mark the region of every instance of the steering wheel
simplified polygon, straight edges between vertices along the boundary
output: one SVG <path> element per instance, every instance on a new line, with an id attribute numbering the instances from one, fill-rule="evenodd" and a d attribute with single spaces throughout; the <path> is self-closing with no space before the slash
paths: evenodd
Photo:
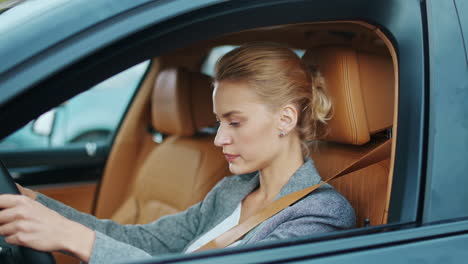
<path id="1" fill-rule="evenodd" d="M 55 264 L 55 260 L 51 253 L 42 252 L 29 248 L 7 244 L 4 240 L 4 238 L 0 236 L 0 263 L 19 263 L 30 264 L 34 263 L 43 264 Z M 4 165 L 0 159 L 0 194 L 19 194 L 19 191 L 16 186 L 10 174 L 7 169 Z"/>

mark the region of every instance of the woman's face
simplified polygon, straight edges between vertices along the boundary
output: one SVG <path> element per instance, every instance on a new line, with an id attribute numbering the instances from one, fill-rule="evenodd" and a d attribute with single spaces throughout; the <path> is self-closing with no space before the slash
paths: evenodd
<path id="1" fill-rule="evenodd" d="M 280 146 L 279 141 L 278 114 L 271 111 L 268 107 L 246 82 L 240 81 L 222 81 L 215 84 L 215 88 L 213 94 L 213 102 L 214 112 L 219 122 L 219 127 L 214 142 L 216 146 L 222 147 L 223 152 L 229 164 L 230 171 L 235 174 L 243 174 L 263 169 L 269 166 L 276 157 L 279 152 Z"/>

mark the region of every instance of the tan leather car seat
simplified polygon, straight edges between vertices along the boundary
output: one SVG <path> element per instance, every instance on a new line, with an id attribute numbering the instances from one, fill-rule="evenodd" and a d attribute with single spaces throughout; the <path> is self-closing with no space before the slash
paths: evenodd
<path id="1" fill-rule="evenodd" d="M 227 164 L 220 149 L 213 145 L 214 135 L 200 133 L 200 129 L 215 124 L 216 121 L 212 111 L 211 93 L 212 91 L 211 78 L 202 74 L 190 72 L 177 68 L 170 68 L 161 71 L 156 79 L 152 96 L 152 125 L 158 132 L 168 135 L 162 143 L 147 154 L 143 162 L 137 169 L 137 176 L 129 197 L 115 213 L 112 219 L 123 224 L 142 224 L 151 222 L 165 215 L 177 213 L 202 200 L 209 190 L 221 179 L 228 174 Z"/>
<path id="2" fill-rule="evenodd" d="M 311 149 L 311 155 L 322 178 L 326 179 L 356 160 L 375 146 L 382 138 L 385 131 L 389 132 L 393 125 L 394 93 L 394 70 L 391 55 L 371 54 L 345 46 L 315 48 L 304 53 L 303 59 L 307 64 L 320 70 L 325 79 L 327 88 L 333 102 L 334 112 L 332 119 L 328 122 L 328 134 L 324 140 L 320 142 L 317 147 Z M 388 204 L 388 199 L 391 186 L 391 179 L 389 173 L 389 158 L 371 166 L 332 181 L 331 184 L 350 201 L 356 212 L 358 226 L 364 226 L 367 218 L 371 225 L 385 224 L 387 220 Z"/>

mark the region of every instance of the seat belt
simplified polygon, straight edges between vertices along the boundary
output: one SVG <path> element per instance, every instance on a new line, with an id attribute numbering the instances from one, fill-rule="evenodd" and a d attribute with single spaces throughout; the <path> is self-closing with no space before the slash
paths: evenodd
<path id="1" fill-rule="evenodd" d="M 372 150 L 367 153 L 360 158 L 343 169 L 325 181 L 320 183 L 284 196 L 276 200 L 256 214 L 251 216 L 241 223 L 233 227 L 227 231 L 198 249 L 195 252 L 212 249 L 220 248 L 224 248 L 228 246 L 241 238 L 251 230 L 266 220 L 275 215 L 287 207 L 306 196 L 321 186 L 332 180 L 355 171 L 362 169 L 381 161 L 389 157 L 391 152 L 391 139 L 387 139 Z"/>

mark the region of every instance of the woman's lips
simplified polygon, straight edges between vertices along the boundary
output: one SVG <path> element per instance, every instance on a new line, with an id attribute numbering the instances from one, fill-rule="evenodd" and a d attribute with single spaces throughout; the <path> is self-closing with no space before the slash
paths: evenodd
<path id="1" fill-rule="evenodd" d="M 227 161 L 230 162 L 234 161 L 234 160 L 240 156 L 241 155 L 235 155 L 224 153 L 224 155 Z"/>

